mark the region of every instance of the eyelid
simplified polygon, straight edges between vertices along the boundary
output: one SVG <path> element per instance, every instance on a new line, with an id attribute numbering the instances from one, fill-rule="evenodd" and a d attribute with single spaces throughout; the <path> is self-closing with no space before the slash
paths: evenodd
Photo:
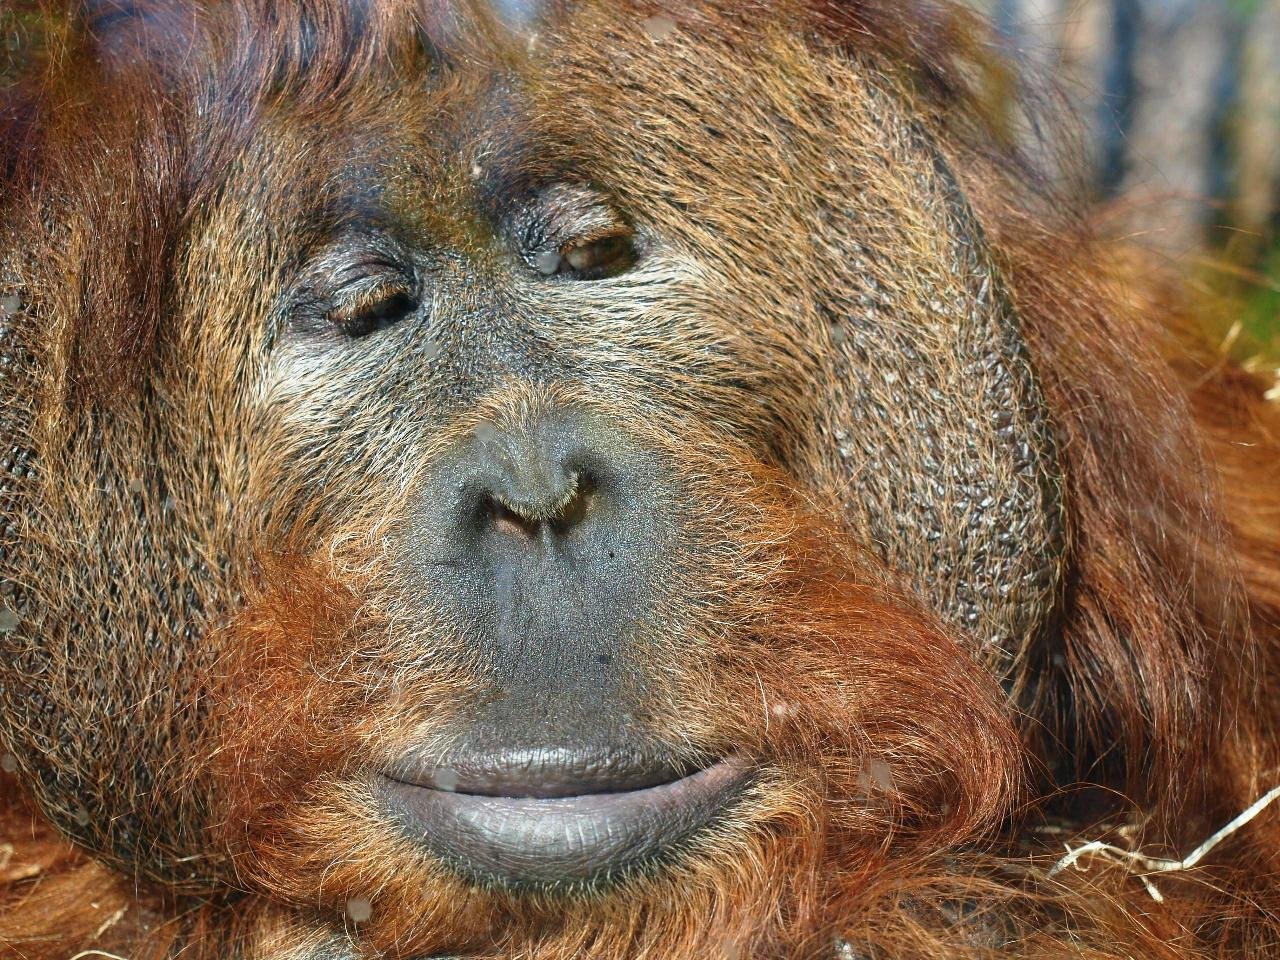
<path id="1" fill-rule="evenodd" d="M 632 228 L 606 196 L 591 188 L 578 185 L 561 184 L 542 192 L 529 211 L 530 217 L 522 230 L 525 248 L 562 251 L 610 236 L 631 233 Z"/>
<path id="2" fill-rule="evenodd" d="M 328 319 L 338 322 L 356 317 L 375 308 L 380 304 L 399 296 L 412 295 L 414 286 L 404 277 L 391 274 L 381 276 L 365 274 L 335 291 Z"/>
<path id="3" fill-rule="evenodd" d="M 340 260 L 334 275 L 334 289 L 339 290 L 366 280 L 377 280 L 384 277 L 408 279 L 403 259 L 374 250 L 370 250 L 357 257 L 346 256 Z"/>
<path id="4" fill-rule="evenodd" d="M 594 229 L 579 232 L 562 243 L 558 248 L 558 252 L 566 254 L 574 250 L 610 239 L 633 237 L 633 230 L 619 219 L 610 224 L 602 224 Z"/>

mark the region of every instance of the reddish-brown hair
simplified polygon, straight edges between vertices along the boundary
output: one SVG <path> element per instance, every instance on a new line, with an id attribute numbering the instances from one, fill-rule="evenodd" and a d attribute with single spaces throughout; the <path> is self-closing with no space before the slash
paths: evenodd
<path id="1" fill-rule="evenodd" d="M 370 935 L 376 947 L 399 953 L 450 948 L 508 957 L 537 947 L 554 957 L 622 955 L 638 943 L 695 957 L 712 949 L 707 917 L 772 919 L 761 954 L 820 955 L 839 937 L 871 956 L 986 956 L 1008 941 L 1030 956 L 1257 956 L 1275 936 L 1276 813 L 1267 811 L 1221 846 L 1200 872 L 1159 880 L 1160 902 L 1120 863 L 1048 876 L 1059 847 L 1041 838 L 1106 836 L 1177 856 L 1263 794 L 1280 772 L 1275 685 L 1280 675 L 1280 488 L 1270 475 L 1280 453 L 1280 416 L 1256 381 L 1202 345 L 1194 330 L 1199 306 L 1136 255 L 1045 203 L 1047 187 L 1003 123 L 1011 114 L 989 95 L 1013 82 L 984 49 L 970 19 L 948 3 L 865 0 L 786 5 L 813 42 L 845 48 L 898 73 L 990 235 L 1050 411 L 1062 465 L 1071 562 L 1053 628 L 1018 668 L 1007 699 L 952 635 L 816 510 L 753 461 L 705 466 L 754 523 L 743 539 L 780 572 L 768 591 L 728 582 L 739 644 L 724 651 L 711 688 L 722 712 L 756 697 L 751 682 L 763 666 L 789 691 L 775 751 L 823 753 L 813 731 L 834 736 L 828 712 L 851 723 L 880 755 L 864 771 L 834 770 L 860 800 L 892 782 L 894 798 L 845 813 L 828 834 L 797 843 L 784 864 L 744 848 L 739 886 L 690 877 L 686 895 L 647 900 L 647 910 L 689 913 L 665 943 L 645 944 L 642 914 L 575 903 L 557 929 L 547 908 L 478 896 L 468 924 L 442 913 L 438 929 L 408 922 L 409 885 L 429 873 L 379 874 L 380 852 L 338 869 L 292 839 L 302 827 L 337 833 L 322 811 L 305 824 L 285 785 L 258 773 L 277 751 L 306 752 L 316 769 L 344 762 L 327 728 L 348 705 L 316 696 L 298 666 L 324 660 L 327 642 L 376 616 L 319 557 L 265 558 L 256 589 L 221 639 L 223 658 L 209 683 L 234 731 L 204 771 L 228 786 L 218 823 L 238 886 L 259 896 L 252 912 L 212 895 L 177 901 L 146 892 L 66 846 L 5 778 L 0 856 L 0 943 L 12 956 L 51 957 L 82 948 L 213 958 L 278 937 L 312 942 L 271 900 L 321 894 L 328 910 L 361 885 L 378 884 L 392 906 Z M 244 4 L 214 35 L 235 50 L 205 50 L 200 16 L 166 7 L 105 47 L 93 40 L 111 24 L 47 19 L 46 70 L 34 62 L 0 107 L 0 169 L 10 173 L 3 205 L 57 254 L 33 267 L 33 310 L 56 297 L 71 328 L 49 368 L 69 398 L 103 400 L 134 385 L 159 346 L 172 291 L 165 285 L 188 211 L 217 188 L 217 172 L 273 93 L 287 89 L 301 110 L 351 95 L 366 74 L 449 53 L 450 32 L 426 11 L 423 42 L 392 41 L 381 8 L 347 4 L 278 7 Z M 834 649 L 859 662 L 882 711 L 839 714 L 815 657 Z M 221 64 L 205 123 L 226 135 L 195 139 L 173 89 L 194 79 L 155 65 L 161 63 Z M 81 219 L 44 228 L 28 198 L 56 194 Z M 1095 786 L 1022 809 L 1019 802 L 1079 781 Z M 805 808 L 798 799 L 778 829 L 801 835 Z M 605 925 L 633 931 L 633 941 L 609 940 Z M 441 880 L 439 899 L 471 895 Z M 82 158 L 111 155 L 110 166 L 89 167 Z"/>

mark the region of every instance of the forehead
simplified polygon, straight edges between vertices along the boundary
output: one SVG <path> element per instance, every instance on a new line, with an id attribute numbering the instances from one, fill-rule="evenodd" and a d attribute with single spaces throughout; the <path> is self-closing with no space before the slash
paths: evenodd
<path id="1" fill-rule="evenodd" d="M 756 24 L 754 44 L 741 45 L 743 25 L 731 27 L 706 15 L 684 19 L 649 15 L 626 4 L 578 4 L 571 11 L 515 25 L 478 16 L 466 25 L 453 20 L 440 38 L 416 36 L 412 19 L 346 40 L 360 48 L 277 65 L 289 80 L 246 105 L 233 84 L 220 107 L 224 114 L 255 112 L 258 160 L 315 170 L 312 197 L 370 189 L 409 191 L 429 184 L 435 195 L 422 199 L 438 204 L 454 192 L 472 193 L 482 203 L 519 195 L 548 181 L 572 179 L 610 185 L 647 203 L 664 196 L 688 209 L 707 201 L 712 194 L 766 177 L 782 192 L 814 166 L 810 151 L 829 123 L 832 104 L 819 94 L 822 83 L 782 31 Z M 275 57 L 296 57 L 296 47 L 280 39 Z"/>

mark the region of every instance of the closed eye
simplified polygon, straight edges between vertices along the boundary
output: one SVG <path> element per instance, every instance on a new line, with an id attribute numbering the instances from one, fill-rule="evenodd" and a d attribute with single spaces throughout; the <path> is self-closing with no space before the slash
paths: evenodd
<path id="1" fill-rule="evenodd" d="M 419 304 L 417 297 L 404 286 L 397 284 L 379 284 L 366 291 L 361 291 L 334 306 L 327 315 L 328 321 L 346 336 L 356 339 L 364 337 L 399 322 L 417 311 Z"/>

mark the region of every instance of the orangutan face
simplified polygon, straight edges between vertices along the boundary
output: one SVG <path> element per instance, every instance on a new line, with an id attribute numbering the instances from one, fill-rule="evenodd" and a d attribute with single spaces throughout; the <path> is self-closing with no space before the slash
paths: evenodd
<path id="1" fill-rule="evenodd" d="M 173 82 L 177 93 L 100 118 L 102 144 L 130 143 L 166 177 L 105 165 L 94 188 L 143 209 L 181 208 L 153 266 L 160 317 L 137 383 L 30 418 L 22 430 L 43 467 L 20 506 L 22 569 L 58 587 L 24 595 L 24 644 L 7 677 L 10 743 L 42 777 L 44 806 L 81 842 L 174 884 L 244 884 L 299 904 L 363 902 L 370 943 L 457 950 L 496 936 L 550 950 L 549 916 L 583 910 L 581 931 L 647 930 L 653 944 L 694 943 L 698 911 L 717 911 L 749 942 L 747 916 L 809 903 L 892 838 L 974 828 L 998 806 L 1009 742 L 982 659 L 1003 675 L 1048 616 L 1062 550 L 1053 445 L 1017 324 L 972 212 L 928 133 L 909 119 L 908 92 L 873 62 L 808 47 L 765 15 L 708 7 L 657 19 L 625 4 L 589 4 L 517 23 L 458 9 L 442 20 L 388 8 L 293 47 L 283 26 L 242 50 L 234 10 L 209 11 L 205 69 L 174 81 L 130 65 L 133 84 Z M 73 243 L 63 250 L 120 310 L 115 252 Z M 981 771 L 995 786 L 975 800 L 963 788 Z M 57 694 L 97 683 L 112 692 L 103 699 Z"/>

